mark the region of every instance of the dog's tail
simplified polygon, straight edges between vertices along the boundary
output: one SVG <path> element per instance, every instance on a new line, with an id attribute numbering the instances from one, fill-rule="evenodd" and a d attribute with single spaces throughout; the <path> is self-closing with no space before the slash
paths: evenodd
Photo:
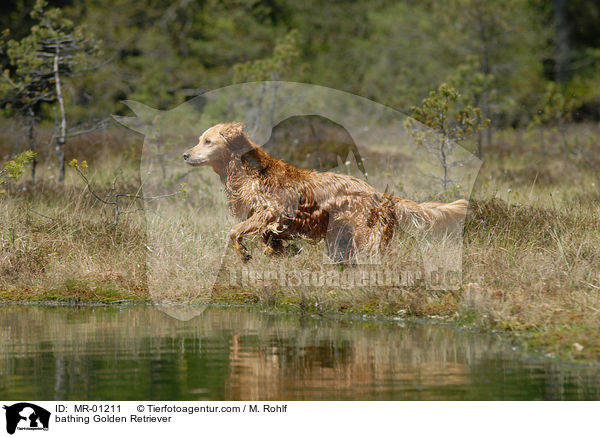
<path id="1" fill-rule="evenodd" d="M 436 233 L 448 234 L 461 232 L 464 225 L 468 207 L 468 201 L 464 199 L 460 199 L 450 203 L 426 202 L 420 204 L 419 206 L 427 210 L 431 218 L 431 230 Z"/>
<path id="2" fill-rule="evenodd" d="M 414 202 L 393 196 L 396 215 L 400 227 L 407 231 L 429 231 L 439 235 L 444 234 L 458 233 L 462 230 L 467 212 L 468 205 L 468 201 L 464 199 L 460 199 L 450 203 L 430 202 L 426 202 L 418 204 Z"/>

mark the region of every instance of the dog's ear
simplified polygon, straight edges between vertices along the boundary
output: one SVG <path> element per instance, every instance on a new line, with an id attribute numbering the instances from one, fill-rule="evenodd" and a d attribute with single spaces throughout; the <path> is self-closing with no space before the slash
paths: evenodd
<path id="1" fill-rule="evenodd" d="M 253 149 L 253 148 L 249 140 L 244 131 L 244 127 L 241 123 L 235 122 L 223 124 L 219 130 L 219 134 L 222 136 L 230 150 L 234 153 L 240 155 L 240 156 Z"/>
<path id="2" fill-rule="evenodd" d="M 234 154 L 238 155 L 243 163 L 255 170 L 263 170 L 267 165 L 264 163 L 260 153 L 252 144 L 244 131 L 244 127 L 241 123 L 235 122 L 224 124 L 219 131 L 220 135 L 224 138 L 229 148 Z"/>

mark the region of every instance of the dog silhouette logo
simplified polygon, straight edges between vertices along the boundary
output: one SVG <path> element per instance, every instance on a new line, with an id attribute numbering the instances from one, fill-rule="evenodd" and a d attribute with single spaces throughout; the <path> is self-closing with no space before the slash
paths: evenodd
<path id="1" fill-rule="evenodd" d="M 34 404 L 24 402 L 2 407 L 6 410 L 6 429 L 9 434 L 14 434 L 17 429 L 22 430 L 48 430 L 51 413 L 45 409 Z"/>

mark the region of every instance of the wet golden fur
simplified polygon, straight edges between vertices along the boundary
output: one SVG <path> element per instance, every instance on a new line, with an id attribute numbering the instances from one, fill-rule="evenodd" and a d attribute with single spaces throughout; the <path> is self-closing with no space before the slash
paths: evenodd
<path id="1" fill-rule="evenodd" d="M 250 253 L 241 241 L 248 235 L 261 235 L 267 252 L 279 252 L 284 248 L 282 241 L 300 237 L 316 240 L 325 238 L 329 257 L 336 262 L 350 262 L 357 254 L 376 255 L 386 248 L 397 229 L 409 232 L 420 231 L 451 232 L 460 231 L 469 204 L 463 199 L 447 204 L 432 202 L 418 203 L 388 194 L 381 193 L 365 182 L 352 176 L 328 172 L 317 172 L 299 168 L 270 156 L 244 133 L 242 124 L 234 123 L 219 123 L 203 133 L 198 144 L 184 154 L 185 162 L 194 166 L 209 165 L 220 177 L 229 198 L 231 213 L 242 222 L 231 228 L 230 235 L 236 249 L 244 259 L 250 259 Z"/>

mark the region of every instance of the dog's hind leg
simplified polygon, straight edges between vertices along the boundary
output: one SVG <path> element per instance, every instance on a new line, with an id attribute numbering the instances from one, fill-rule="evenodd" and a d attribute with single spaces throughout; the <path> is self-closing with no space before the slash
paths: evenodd
<path id="1" fill-rule="evenodd" d="M 263 233 L 264 253 L 268 255 L 273 255 L 280 254 L 284 251 L 285 247 L 284 248 L 283 242 L 276 233 L 272 232 Z"/>
<path id="2" fill-rule="evenodd" d="M 354 228 L 350 222 L 338 219 L 330 221 L 327 231 L 326 238 L 326 244 L 328 256 L 331 261 L 336 264 L 340 263 L 344 264 L 351 263 L 355 255 L 354 244 Z"/>

